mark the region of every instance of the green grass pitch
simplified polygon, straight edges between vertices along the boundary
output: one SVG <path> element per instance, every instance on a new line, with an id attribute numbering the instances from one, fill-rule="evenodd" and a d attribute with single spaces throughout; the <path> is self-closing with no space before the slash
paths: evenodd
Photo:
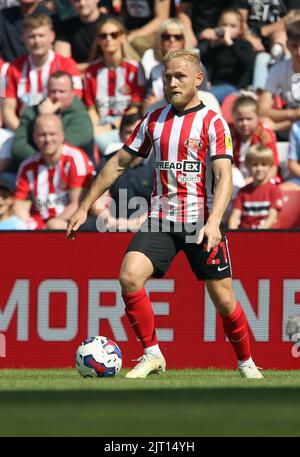
<path id="1" fill-rule="evenodd" d="M 187 436 L 300 436 L 300 371 L 264 371 L 265 380 L 249 380 L 241 379 L 237 371 L 212 369 L 170 370 L 160 376 L 152 376 L 145 380 L 130 380 L 124 378 L 125 369 L 114 378 L 85 379 L 80 377 L 74 369 L 51 370 L 0 370 L 0 436 L 71 436 L 134 437 L 145 436 L 170 437 Z"/>

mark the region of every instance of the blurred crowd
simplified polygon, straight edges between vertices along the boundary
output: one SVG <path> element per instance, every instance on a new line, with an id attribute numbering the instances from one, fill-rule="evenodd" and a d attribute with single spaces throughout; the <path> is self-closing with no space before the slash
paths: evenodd
<path id="1" fill-rule="evenodd" d="M 300 0 L 43 0 L 0 0 L 0 85 L 1 107 L 0 130 L 0 230 L 65 229 L 71 214 L 75 211 L 96 174 L 113 154 L 119 150 L 145 114 L 167 103 L 163 87 L 164 56 L 170 51 L 183 48 L 199 53 L 205 78 L 199 89 L 199 100 L 225 118 L 232 132 L 234 159 L 233 177 L 234 189 L 232 200 L 224 218 L 224 224 L 229 228 L 259 229 L 300 227 Z M 145 160 L 137 157 L 131 167 L 94 206 L 83 230 L 137 230 L 146 217 L 153 185 L 153 156 Z M 147 205 L 138 204 L 142 196 Z"/>

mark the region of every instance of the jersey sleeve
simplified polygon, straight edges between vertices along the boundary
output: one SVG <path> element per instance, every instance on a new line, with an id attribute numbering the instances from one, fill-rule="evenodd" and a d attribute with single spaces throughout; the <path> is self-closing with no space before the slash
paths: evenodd
<path id="1" fill-rule="evenodd" d="M 27 200 L 31 191 L 28 179 L 26 173 L 26 168 L 21 166 L 16 180 L 16 186 L 15 197 L 18 199 L 23 200 Z"/>
<path id="2" fill-rule="evenodd" d="M 145 158 L 149 156 L 152 146 L 150 138 L 147 132 L 148 131 L 147 126 L 148 128 L 148 120 L 149 116 L 147 114 L 135 128 L 127 142 L 123 147 L 123 149 L 132 154 Z"/>
<path id="3" fill-rule="evenodd" d="M 83 97 L 83 100 L 86 106 L 95 106 L 96 104 L 95 82 L 95 78 L 92 72 L 91 73 L 88 68 L 84 75 Z"/>
<path id="4" fill-rule="evenodd" d="M 75 92 L 77 96 L 81 98 L 82 96 L 83 89 L 82 82 L 79 70 L 78 70 L 76 62 L 71 58 L 66 58 L 66 66 L 65 71 L 69 73 L 70 74 L 72 78 L 73 86 Z"/>
<path id="5" fill-rule="evenodd" d="M 220 158 L 229 158 L 233 163 L 233 148 L 230 130 L 227 123 L 223 118 L 217 115 L 211 120 L 208 132 L 209 149 L 211 160 L 214 160 Z"/>
<path id="6" fill-rule="evenodd" d="M 6 86 L 4 92 L 6 98 L 12 98 L 17 99 L 17 84 L 16 69 L 12 64 L 8 67 L 6 75 Z"/>
<path id="7" fill-rule="evenodd" d="M 84 151 L 78 149 L 71 159 L 71 163 L 69 171 L 68 182 L 68 186 L 70 189 L 77 188 L 89 188 L 95 175 L 95 171 L 92 163 L 87 156 Z"/>

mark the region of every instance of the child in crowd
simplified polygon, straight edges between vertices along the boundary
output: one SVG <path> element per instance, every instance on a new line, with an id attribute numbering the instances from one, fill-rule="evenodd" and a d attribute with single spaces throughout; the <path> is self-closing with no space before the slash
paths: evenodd
<path id="1" fill-rule="evenodd" d="M 23 230 L 27 228 L 26 224 L 20 219 L 13 214 L 14 194 L 10 184 L 5 181 L 1 179 L 0 182 L 0 230 Z"/>
<path id="2" fill-rule="evenodd" d="M 269 177 L 270 170 L 274 164 L 273 152 L 267 147 L 260 145 L 255 145 L 250 147 L 246 157 L 246 164 L 254 181 L 247 185 L 240 190 L 233 205 L 233 209 L 228 222 L 228 229 L 246 228 L 251 229 L 265 229 L 272 228 L 277 221 L 278 211 L 280 211 L 282 206 L 282 193 L 280 187 L 270 182 Z"/>
<path id="3" fill-rule="evenodd" d="M 241 96 L 235 100 L 232 110 L 233 116 L 233 123 L 232 132 L 234 156 L 234 163 L 236 167 L 240 169 L 245 178 L 249 178 L 249 170 L 247 169 L 245 161 L 246 153 L 251 145 L 259 144 L 271 149 L 273 154 L 273 165 L 269 171 L 269 178 L 276 178 L 276 183 L 282 181 L 278 175 L 278 166 L 279 164 L 278 153 L 276 145 L 276 137 L 274 133 L 260 122 L 259 116 L 258 103 L 252 96 Z"/>
<path id="4" fill-rule="evenodd" d="M 238 89 L 247 87 L 251 82 L 255 55 L 251 45 L 249 42 L 241 38 L 242 34 L 242 25 L 243 21 L 241 13 L 236 9 L 228 9 L 223 11 L 220 17 L 216 33 L 218 38 L 207 42 L 207 48 L 202 50 L 201 54 L 203 63 L 207 69 L 209 79 L 212 84 L 211 91 L 221 103 L 226 96 L 237 91 Z"/>

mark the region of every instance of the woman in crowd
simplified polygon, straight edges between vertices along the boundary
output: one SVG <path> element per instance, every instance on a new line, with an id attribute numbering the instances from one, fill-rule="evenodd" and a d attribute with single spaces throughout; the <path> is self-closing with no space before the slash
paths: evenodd
<path id="1" fill-rule="evenodd" d="M 100 152 L 105 150 L 108 144 L 115 141 L 119 141 L 119 135 L 118 131 L 121 117 L 131 105 L 139 106 L 143 100 L 145 84 L 144 74 L 135 52 L 127 41 L 125 28 L 119 20 L 113 17 L 107 17 L 99 23 L 95 40 L 93 44 L 91 55 L 91 63 L 85 72 L 84 83 L 84 100 L 94 126 L 94 132 L 96 141 L 100 149 Z"/>
<path id="2" fill-rule="evenodd" d="M 154 57 L 158 63 L 151 71 L 147 92 L 147 96 L 144 105 L 144 111 L 148 111 L 150 109 L 161 106 L 166 103 L 163 87 L 163 74 L 164 66 L 163 61 L 164 57 L 168 52 L 183 48 L 189 50 L 191 49 L 190 43 L 183 23 L 179 20 L 175 18 L 170 18 L 161 25 L 155 37 Z M 206 83 L 201 85 L 201 89 L 205 89 Z"/>

